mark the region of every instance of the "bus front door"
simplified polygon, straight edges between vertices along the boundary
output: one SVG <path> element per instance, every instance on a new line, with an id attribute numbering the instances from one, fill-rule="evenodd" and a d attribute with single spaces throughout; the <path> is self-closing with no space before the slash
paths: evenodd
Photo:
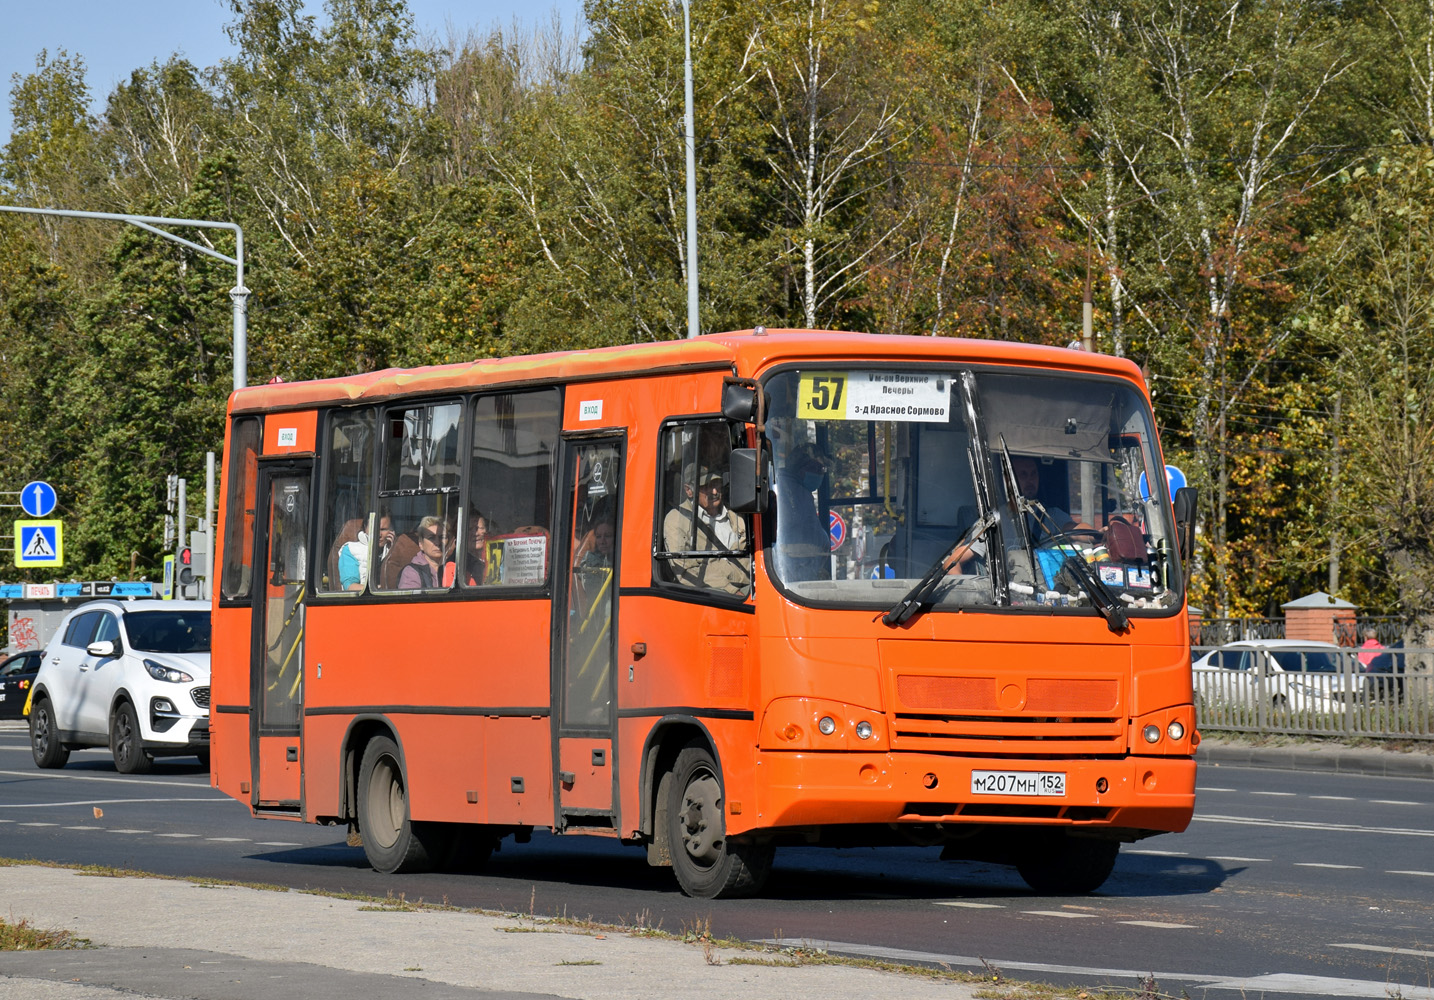
<path id="1" fill-rule="evenodd" d="M 307 463 L 261 466 L 255 566 L 261 574 L 253 590 L 255 600 L 251 665 L 251 730 L 252 804 L 257 810 L 298 813 L 301 806 L 301 729 L 303 705 L 305 605 L 311 501 L 311 470 Z"/>
<path id="2" fill-rule="evenodd" d="M 552 709 L 555 771 L 555 829 L 615 830 L 614 702 L 615 684 L 614 674 L 617 603 L 619 495 L 622 478 L 623 439 L 619 437 L 588 437 L 564 441 L 561 490 L 564 543 L 558 557 L 554 600 Z"/>

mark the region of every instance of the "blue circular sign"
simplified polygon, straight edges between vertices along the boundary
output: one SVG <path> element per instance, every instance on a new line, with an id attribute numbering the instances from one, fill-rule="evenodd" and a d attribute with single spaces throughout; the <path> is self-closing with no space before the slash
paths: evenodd
<path id="1" fill-rule="evenodd" d="M 55 489 L 48 483 L 43 481 L 32 481 L 25 486 L 21 492 L 21 507 L 27 515 L 33 518 L 44 518 L 54 510 L 57 500 Z"/>
<path id="2" fill-rule="evenodd" d="M 831 551 L 837 550 L 846 540 L 847 528 L 844 518 L 835 510 L 830 510 L 830 519 Z"/>
<path id="3" fill-rule="evenodd" d="M 1187 485 L 1188 481 L 1182 470 L 1172 465 L 1165 465 L 1165 471 L 1169 494 L 1173 498 L 1176 492 Z M 1146 475 L 1143 471 L 1139 477 L 1138 488 L 1142 500 L 1150 500 L 1150 494 Z"/>

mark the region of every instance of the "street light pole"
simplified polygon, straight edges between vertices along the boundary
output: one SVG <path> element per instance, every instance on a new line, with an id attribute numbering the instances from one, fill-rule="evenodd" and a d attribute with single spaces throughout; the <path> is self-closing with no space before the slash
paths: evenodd
<path id="1" fill-rule="evenodd" d="M 247 386 L 247 300 L 250 290 L 244 286 L 242 229 L 235 223 L 136 215 L 0 205 L 0 212 L 117 221 L 125 222 L 206 255 L 235 266 L 237 272 L 236 283 L 229 293 L 232 301 L 233 351 L 233 388 L 237 390 Z M 234 231 L 236 243 L 235 257 L 230 257 L 156 227 L 160 225 L 178 225 Z"/>
<path id="2" fill-rule="evenodd" d="M 695 142 L 693 76 L 691 56 L 689 0 L 683 0 L 684 29 L 685 111 L 684 119 L 686 168 L 686 205 L 688 272 L 688 339 L 696 339 L 700 333 L 698 287 L 697 220 L 695 177 Z"/>

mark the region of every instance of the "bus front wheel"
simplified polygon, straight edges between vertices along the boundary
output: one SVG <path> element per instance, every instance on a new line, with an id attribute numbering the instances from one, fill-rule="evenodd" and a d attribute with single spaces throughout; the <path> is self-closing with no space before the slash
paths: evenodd
<path id="1" fill-rule="evenodd" d="M 1041 840 L 1026 847 L 1027 856 L 1016 864 L 1018 872 L 1029 887 L 1037 892 L 1055 895 L 1078 895 L 1093 892 L 1103 884 L 1112 872 L 1120 846 L 1118 841 L 1079 837 L 1059 834 L 1048 840 Z"/>
<path id="2" fill-rule="evenodd" d="M 725 797 L 719 767 L 704 745 L 691 744 L 680 752 L 674 763 L 667 810 L 669 847 L 675 874 L 681 888 L 689 896 L 708 899 L 751 895 L 760 890 L 770 872 L 775 849 L 768 845 L 735 841 L 727 838 L 725 831 Z"/>
<path id="3" fill-rule="evenodd" d="M 368 743 L 363 755 L 357 788 L 359 822 L 365 854 L 373 869 L 386 874 L 426 871 L 433 867 L 435 859 L 442 857 L 444 828 L 440 825 L 414 822 L 409 813 L 406 782 L 396 742 L 386 737 L 376 737 Z"/>

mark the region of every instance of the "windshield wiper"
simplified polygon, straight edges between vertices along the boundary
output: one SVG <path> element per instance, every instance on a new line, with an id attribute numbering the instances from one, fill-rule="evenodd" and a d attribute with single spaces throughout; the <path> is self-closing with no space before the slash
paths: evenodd
<path id="1" fill-rule="evenodd" d="M 976 540 L 996 523 L 997 518 L 994 511 L 978 519 L 959 539 L 953 546 L 939 557 L 922 577 L 881 619 L 885 625 L 895 627 L 904 624 L 927 604 L 940 581 L 944 579 L 959 560 L 957 552 L 964 549 L 969 550 Z"/>
<path id="2" fill-rule="evenodd" d="M 1063 526 L 1056 525 L 1040 501 L 1023 497 L 1020 492 L 1010 455 L 1002 435 L 1001 442 L 1003 469 L 1008 497 L 1013 504 L 1025 552 L 1030 559 L 1034 583 L 1038 586 L 1044 575 L 1039 565 L 1034 544 L 1026 525 L 1025 514 L 1032 514 L 1052 537 L 1061 534 Z M 1128 618 L 1114 595 L 1090 570 L 1082 557 L 1069 553 L 1062 564 L 1062 568 L 1069 570 L 1089 596 L 1093 606 L 1106 621 L 1109 629 L 1116 634 L 1124 631 L 1128 624 Z"/>

